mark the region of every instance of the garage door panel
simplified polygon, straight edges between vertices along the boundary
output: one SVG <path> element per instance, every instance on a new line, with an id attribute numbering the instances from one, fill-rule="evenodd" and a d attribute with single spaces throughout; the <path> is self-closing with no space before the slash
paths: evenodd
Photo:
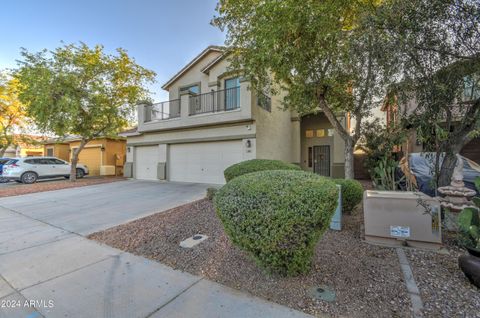
<path id="1" fill-rule="evenodd" d="M 79 155 L 79 160 L 78 162 L 87 166 L 89 170 L 89 175 L 94 176 L 99 176 L 100 174 L 100 169 L 101 157 L 102 155 L 100 147 L 94 147 L 90 148 L 83 148 Z"/>
<path id="2" fill-rule="evenodd" d="M 209 142 L 201 143 L 195 143 L 170 145 L 169 176 L 170 181 L 191 182 L 221 184 L 225 183 L 223 172 L 228 166 L 243 160 L 242 141 L 236 141 Z"/>
<path id="3" fill-rule="evenodd" d="M 135 170 L 135 178 L 145 180 L 158 180 L 157 175 L 157 168 L 159 160 L 159 149 L 158 144 L 154 146 L 148 146 L 136 147 Z"/>

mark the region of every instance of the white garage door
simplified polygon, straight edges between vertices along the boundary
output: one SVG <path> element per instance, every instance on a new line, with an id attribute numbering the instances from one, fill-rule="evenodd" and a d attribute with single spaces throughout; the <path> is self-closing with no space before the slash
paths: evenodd
<path id="1" fill-rule="evenodd" d="M 192 182 L 218 184 L 226 183 L 222 172 L 229 166 L 243 160 L 242 141 L 237 141 L 206 142 L 198 143 L 178 144 L 170 146 L 169 157 L 169 178 L 171 181 Z"/>
<path id="2" fill-rule="evenodd" d="M 157 175 L 157 167 L 159 160 L 159 145 L 153 146 L 146 146 L 136 147 L 135 160 L 135 179 L 152 180 L 158 180 Z"/>

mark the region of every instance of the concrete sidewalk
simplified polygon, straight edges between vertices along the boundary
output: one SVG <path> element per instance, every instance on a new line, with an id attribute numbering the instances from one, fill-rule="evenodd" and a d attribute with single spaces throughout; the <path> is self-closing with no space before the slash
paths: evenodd
<path id="1" fill-rule="evenodd" d="M 303 313 L 254 297 L 187 273 L 174 270 L 159 263 L 91 241 L 76 233 L 42 220 L 37 220 L 12 209 L 0 208 L 0 304 L 0 317 L 152 317 L 310 317 Z"/>

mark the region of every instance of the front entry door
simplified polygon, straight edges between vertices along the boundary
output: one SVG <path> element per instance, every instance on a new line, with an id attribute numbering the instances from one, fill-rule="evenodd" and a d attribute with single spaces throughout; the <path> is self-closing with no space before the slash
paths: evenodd
<path id="1" fill-rule="evenodd" d="M 320 175 L 325 176 L 330 176 L 330 146 L 328 145 L 324 145 L 320 146 L 314 146 L 314 172 Z"/>

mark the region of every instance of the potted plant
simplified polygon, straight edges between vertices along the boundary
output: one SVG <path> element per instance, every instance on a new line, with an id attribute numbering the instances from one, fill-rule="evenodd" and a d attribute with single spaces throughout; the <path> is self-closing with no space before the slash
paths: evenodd
<path id="1" fill-rule="evenodd" d="M 461 243 L 468 251 L 469 255 L 463 255 L 459 257 L 459 266 L 469 280 L 476 286 L 480 288 L 480 197 L 473 197 L 473 201 L 476 207 L 471 207 L 463 209 L 458 217 L 459 235 L 459 239 Z M 476 188 L 480 191 L 480 177 L 477 177 L 475 181 Z"/>

